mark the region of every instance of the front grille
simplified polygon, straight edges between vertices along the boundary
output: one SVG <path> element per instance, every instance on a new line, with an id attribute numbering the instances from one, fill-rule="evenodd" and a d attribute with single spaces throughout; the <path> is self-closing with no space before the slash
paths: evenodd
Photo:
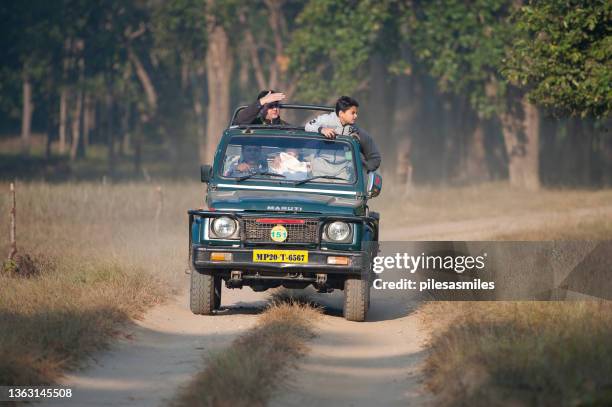
<path id="1" fill-rule="evenodd" d="M 292 224 L 280 222 L 268 223 L 262 222 L 258 222 L 254 219 L 244 219 L 244 224 L 245 238 L 247 242 L 268 243 L 280 243 L 271 240 L 271 229 L 278 224 L 283 225 L 287 231 L 287 239 L 283 243 L 316 243 L 318 240 L 318 220 L 304 220 L 304 223 L 296 224 Z"/>

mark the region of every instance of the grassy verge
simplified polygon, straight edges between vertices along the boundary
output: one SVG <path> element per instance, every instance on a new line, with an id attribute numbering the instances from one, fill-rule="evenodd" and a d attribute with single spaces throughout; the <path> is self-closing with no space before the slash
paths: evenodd
<path id="1" fill-rule="evenodd" d="M 54 382 L 66 369 L 74 367 L 93 351 L 104 347 L 118 332 L 122 323 L 141 316 L 148 307 L 161 302 L 177 285 L 184 270 L 187 253 L 186 208 L 197 205 L 198 185 L 164 185 L 164 209 L 157 221 L 153 220 L 157 207 L 155 186 L 148 184 L 127 184 L 115 186 L 94 184 L 67 184 L 53 185 L 41 183 L 17 184 L 17 239 L 19 253 L 31 256 L 39 272 L 27 278 L 7 272 L 0 273 L 0 385 L 32 385 Z M 0 214 L 8 214 L 8 187 L 0 185 Z M 0 238 L 0 253 L 8 253 L 7 234 L 1 233 Z M 0 218 L 0 231 L 8 231 L 8 215 Z"/>
<path id="2" fill-rule="evenodd" d="M 66 263 L 60 261 L 56 270 L 45 270 L 38 276 L 26 279 L 8 276 L 0 276 L 0 283 L 3 293 L 0 299 L 0 383 L 4 385 L 38 385 L 52 382 L 66 369 L 75 367 L 82 358 L 93 351 L 102 348 L 116 332 L 119 324 L 140 316 L 146 307 L 161 301 L 165 293 L 161 285 L 147 273 L 133 273 L 112 262 L 97 261 L 89 264 L 80 261 L 78 267 L 67 267 Z"/>
<path id="3" fill-rule="evenodd" d="M 612 217 L 602 217 L 597 220 L 587 220 L 581 221 L 576 224 L 564 225 L 561 224 L 553 225 L 535 230 L 531 230 L 512 233 L 507 233 L 496 236 L 493 240 L 526 240 L 530 241 L 561 240 L 612 240 Z"/>
<path id="4" fill-rule="evenodd" d="M 472 186 L 454 187 L 417 187 L 398 204 L 399 198 L 393 188 L 384 188 L 381 197 L 373 200 L 371 205 L 373 209 L 382 213 L 381 220 L 385 228 L 385 222 L 390 220 L 393 226 L 409 226 L 505 216 L 518 216 L 540 212 L 561 213 L 575 209 L 588 208 L 609 207 L 612 200 L 612 189 L 592 190 L 545 188 L 536 192 L 512 188 L 505 182 L 492 182 Z M 389 194 L 389 199 L 385 199 L 385 194 Z"/>
<path id="5" fill-rule="evenodd" d="M 597 406 L 612 405 L 612 347 L 609 342 L 612 335 L 612 302 L 592 302 L 454 303 L 428 303 L 422 309 L 426 321 L 437 324 L 426 366 L 429 386 L 437 396 L 438 405 L 446 406 L 498 406 L 505 405 L 562 406 Z M 437 315 L 445 315 L 445 322 L 437 322 Z"/>
<path id="6" fill-rule="evenodd" d="M 204 371 L 200 372 L 175 400 L 174 407 L 201 405 L 218 407 L 223 406 L 265 406 L 272 394 L 283 382 L 289 369 L 305 351 L 304 341 L 313 336 L 312 323 L 319 315 L 319 311 L 307 304 L 296 302 L 275 302 L 260 316 L 257 326 L 233 342 L 231 346 L 217 354 L 211 356 Z"/>

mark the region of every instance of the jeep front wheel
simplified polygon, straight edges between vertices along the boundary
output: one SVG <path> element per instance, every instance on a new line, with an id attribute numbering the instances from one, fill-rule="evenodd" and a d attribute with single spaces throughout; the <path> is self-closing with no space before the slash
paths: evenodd
<path id="1" fill-rule="evenodd" d="M 357 279 L 347 279 L 344 283 L 344 301 L 343 314 L 345 319 L 352 321 L 361 322 L 365 320 L 369 304 L 369 294 L 370 287 L 367 280 Z"/>
<path id="2" fill-rule="evenodd" d="M 221 303 L 221 277 L 217 277 L 205 271 L 201 272 L 196 270 L 192 270 L 190 284 L 190 309 L 194 314 L 203 315 L 210 315 L 214 310 L 219 308 Z"/>

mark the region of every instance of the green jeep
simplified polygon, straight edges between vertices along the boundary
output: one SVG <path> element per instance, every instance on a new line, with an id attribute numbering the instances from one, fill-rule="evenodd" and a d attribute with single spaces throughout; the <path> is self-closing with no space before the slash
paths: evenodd
<path id="1" fill-rule="evenodd" d="M 344 290 L 344 317 L 352 321 L 364 321 L 369 306 L 372 262 L 378 251 L 378 214 L 369 210 L 367 200 L 380 194 L 383 179 L 375 172 L 368 174 L 362 164 L 358 139 L 342 135 L 332 141 L 319 134 L 304 131 L 303 127 L 285 126 L 231 125 L 224 132 L 215 154 L 214 164 L 201 166 L 201 181 L 208 184 L 206 198 L 208 210 L 189 210 L 191 287 L 190 292 L 190 308 L 194 314 L 211 314 L 220 307 L 222 280 L 228 288 L 241 288 L 246 285 L 258 292 L 280 286 L 301 290 L 312 284 L 318 292 L 331 292 L 335 289 Z M 281 105 L 285 109 L 333 111 L 330 107 L 297 105 Z"/>

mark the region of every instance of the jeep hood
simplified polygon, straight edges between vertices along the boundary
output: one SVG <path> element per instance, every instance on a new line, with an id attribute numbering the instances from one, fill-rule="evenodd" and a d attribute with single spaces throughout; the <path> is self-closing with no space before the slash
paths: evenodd
<path id="1" fill-rule="evenodd" d="M 289 192 L 249 191 L 244 190 L 236 191 L 222 190 L 224 191 L 209 191 L 206 198 L 209 208 L 216 210 L 237 210 L 271 212 L 313 212 L 327 214 L 357 215 L 363 211 L 364 200 L 356 197 L 341 197 L 312 193 Z"/>

